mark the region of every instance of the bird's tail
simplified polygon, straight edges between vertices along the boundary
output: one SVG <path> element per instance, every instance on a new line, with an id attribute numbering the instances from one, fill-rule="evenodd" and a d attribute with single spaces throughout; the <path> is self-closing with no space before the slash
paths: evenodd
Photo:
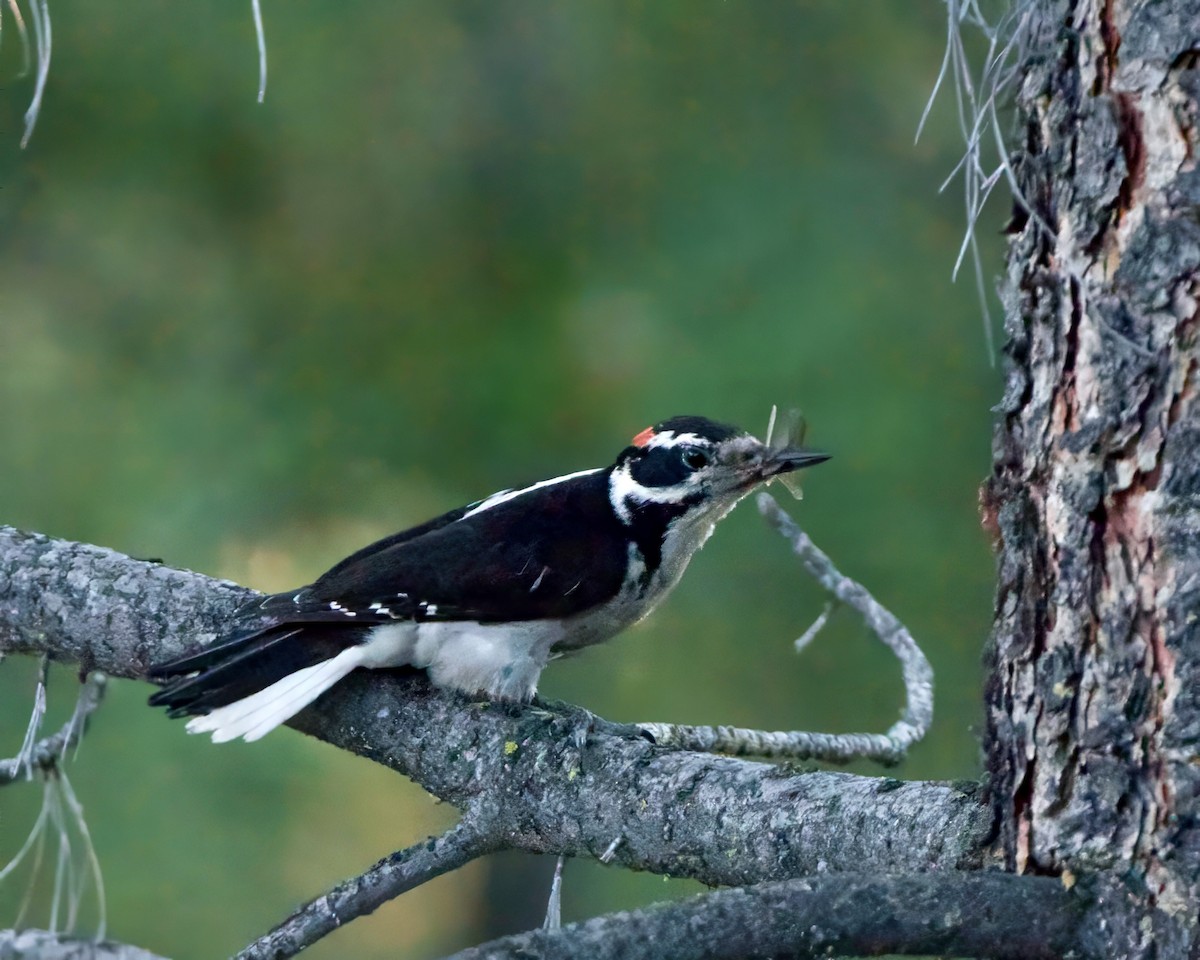
<path id="1" fill-rule="evenodd" d="M 240 738 L 255 741 L 294 715 L 358 666 L 363 657 L 362 631 L 318 624 L 278 624 L 240 634 L 191 655 L 152 668 L 150 676 L 169 683 L 150 698 L 150 706 L 167 706 L 170 717 L 194 716 L 187 726 L 189 733 L 211 732 L 214 743 Z"/>
<path id="2" fill-rule="evenodd" d="M 363 648 L 355 645 L 329 659 L 293 672 L 258 692 L 192 719 L 185 727 L 190 734 L 211 732 L 213 742 L 220 743 L 241 737 L 248 742 L 259 739 L 294 715 L 358 666 L 362 660 Z"/>

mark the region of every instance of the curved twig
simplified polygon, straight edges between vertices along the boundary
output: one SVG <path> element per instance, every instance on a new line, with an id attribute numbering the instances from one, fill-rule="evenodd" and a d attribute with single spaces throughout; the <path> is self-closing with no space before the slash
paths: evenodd
<path id="1" fill-rule="evenodd" d="M 793 759 L 815 759 L 833 762 L 868 759 L 891 764 L 903 759 L 909 748 L 926 734 L 933 717 L 933 675 L 930 663 L 901 622 L 873 598 L 862 585 L 843 575 L 770 495 L 762 492 L 756 500 L 760 510 L 769 522 L 790 541 L 806 570 L 841 603 L 859 612 L 871 630 L 901 661 L 906 692 L 906 705 L 902 717 L 884 734 L 858 733 L 842 734 L 796 731 L 763 731 L 727 726 L 699 726 L 652 723 L 638 725 L 661 744 L 703 751 Z"/>

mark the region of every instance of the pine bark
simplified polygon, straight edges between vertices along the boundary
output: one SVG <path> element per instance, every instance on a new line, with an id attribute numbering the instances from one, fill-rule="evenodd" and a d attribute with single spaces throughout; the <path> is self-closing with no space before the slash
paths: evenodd
<path id="1" fill-rule="evenodd" d="M 1200 407 L 1196 403 L 1200 185 L 1196 167 L 1200 2 L 1092 1 L 1038 3 L 1018 95 L 1023 141 L 1012 160 L 1029 211 L 1015 210 L 1005 284 L 1007 380 L 994 440 L 994 472 L 983 494 L 984 521 L 998 536 L 999 572 L 986 694 L 988 767 L 1001 849 L 1008 870 L 1061 877 L 1067 885 L 1086 873 L 1110 872 L 1140 899 L 1142 920 L 1111 932 L 1111 956 L 1186 956 L 1195 941 L 1200 888 L 1199 769 L 1200 728 Z"/>

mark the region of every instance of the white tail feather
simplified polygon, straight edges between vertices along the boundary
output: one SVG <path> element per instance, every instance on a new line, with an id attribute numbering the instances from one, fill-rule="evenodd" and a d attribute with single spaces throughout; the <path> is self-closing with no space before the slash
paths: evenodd
<path id="1" fill-rule="evenodd" d="M 259 739 L 297 713 L 358 666 L 363 660 L 363 647 L 355 646 L 345 650 L 333 658 L 295 672 L 251 695 L 191 720 L 187 725 L 187 731 L 192 734 L 210 732 L 214 743 L 226 742 L 242 736 L 247 742 Z"/>

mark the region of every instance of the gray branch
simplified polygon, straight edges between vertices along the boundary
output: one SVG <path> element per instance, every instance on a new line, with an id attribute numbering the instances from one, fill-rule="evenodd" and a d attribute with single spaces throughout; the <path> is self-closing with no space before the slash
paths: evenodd
<path id="1" fill-rule="evenodd" d="M 345 923 L 369 913 L 403 893 L 503 846 L 502 839 L 469 811 L 456 826 L 440 837 L 428 839 L 385 858 L 363 874 L 345 882 L 300 908 L 273 930 L 245 948 L 235 960 L 280 960 L 291 957 Z"/>
<path id="2" fill-rule="evenodd" d="M 134 946 L 111 941 L 76 938 L 41 930 L 0 930 L 0 958 L 7 960 L 163 960 L 158 955 Z"/>
<path id="3" fill-rule="evenodd" d="M 761 513 L 790 542 L 808 573 L 839 601 L 857 611 L 880 640 L 893 651 L 902 664 L 907 703 L 901 719 L 885 734 L 856 733 L 836 734 L 795 731 L 759 731 L 727 726 L 698 726 L 652 723 L 638 725 L 662 744 L 693 750 L 794 759 L 817 759 L 832 762 L 867 759 L 893 764 L 904 758 L 908 749 L 925 735 L 933 719 L 933 676 L 930 664 L 905 627 L 860 584 L 843 575 L 768 493 L 760 493 L 756 499 Z M 801 648 L 828 615 L 828 609 L 796 645 Z"/>
<path id="4" fill-rule="evenodd" d="M 901 781 L 836 773 L 797 774 L 777 766 L 661 748 L 640 737 L 615 735 L 584 712 L 556 705 L 551 712 L 473 702 L 432 689 L 423 677 L 381 671 L 350 676 L 293 720 L 291 726 L 410 776 L 432 794 L 461 808 L 475 802 L 517 849 L 597 858 L 619 838 L 612 860 L 625 866 L 724 885 L 787 878 L 823 870 L 888 870 L 970 869 L 981 865 L 992 822 L 975 785 Z M 237 585 L 127 557 L 112 551 L 0 527 L 0 652 L 44 653 L 119 677 L 143 678 L 150 663 L 175 656 L 215 637 L 236 608 L 255 594 Z"/>
<path id="5" fill-rule="evenodd" d="M 479 839 L 428 858 L 412 848 L 390 870 L 387 862 L 308 905 L 271 935 L 294 945 L 410 886 L 461 856 L 468 859 L 493 846 L 609 861 L 633 869 L 694 878 L 715 887 L 778 880 L 827 871 L 912 872 L 977 869 L 985 863 L 992 820 L 975 784 L 912 782 L 835 773 L 796 773 L 783 767 L 664 748 L 627 727 L 607 723 L 580 709 L 552 702 L 523 707 L 474 702 L 433 689 L 424 676 L 383 671 L 352 675 L 291 721 L 295 728 L 397 771 L 489 826 Z M 237 607 L 256 595 L 242 587 L 97 548 L 0 527 L 0 651 L 42 655 L 119 677 L 144 678 L 149 665 L 214 639 Z M 287 956 L 263 947 L 259 955 Z"/>
<path id="6" fill-rule="evenodd" d="M 451 960 L 499 960 L 581 958 L 592 960 L 707 960 L 768 956 L 823 958 L 832 955 L 866 956 L 890 953 L 993 958 L 997 960 L 1057 960 L 1063 956 L 1103 957 L 1102 941 L 1091 911 L 1096 898 L 1079 890 L 1067 891 L 1058 879 L 994 873 L 895 876 L 843 874 L 775 882 L 699 895 L 678 902 L 603 916 L 553 930 L 539 929 L 458 952 Z"/>

